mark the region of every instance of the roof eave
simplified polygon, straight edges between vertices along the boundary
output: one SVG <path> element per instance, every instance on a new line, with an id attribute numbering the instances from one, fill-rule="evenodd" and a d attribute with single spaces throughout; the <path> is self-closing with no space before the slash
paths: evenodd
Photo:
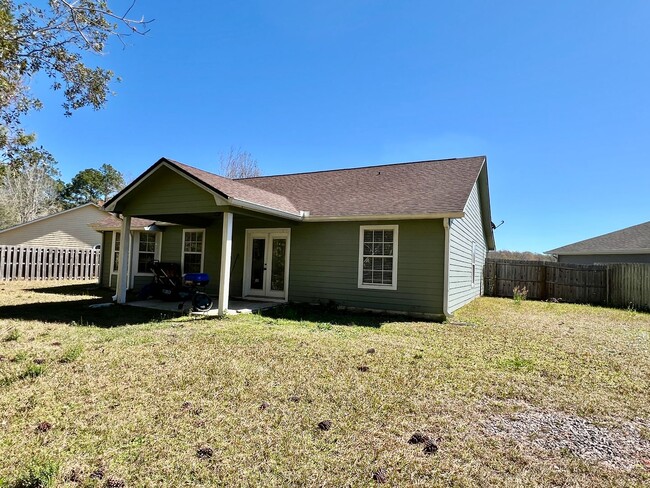
<path id="1" fill-rule="evenodd" d="M 330 216 L 304 216 L 302 221 L 309 222 L 325 222 L 348 221 L 392 220 L 424 220 L 431 219 L 454 218 L 461 218 L 465 216 L 465 212 L 447 212 L 443 213 L 433 213 L 411 214 L 386 214 L 364 215 Z"/>
<path id="2" fill-rule="evenodd" d="M 481 214 L 488 250 L 496 250 L 496 245 L 493 226 L 492 225 L 491 206 L 490 201 L 488 175 L 487 170 L 487 157 L 484 156 L 483 162 L 476 181 L 479 187 L 479 195 L 481 206 Z"/>
<path id="3" fill-rule="evenodd" d="M 84 204 L 68 209 L 51 214 L 39 217 L 30 221 L 19 224 L 0 230 L 0 233 L 11 231 L 19 228 L 33 224 L 52 218 L 84 208 L 90 206 L 94 206 L 99 210 L 103 210 L 103 207 L 100 207 L 98 204 L 91 202 Z"/>
<path id="4" fill-rule="evenodd" d="M 246 201 L 241 199 L 237 199 L 232 197 L 228 197 L 228 203 L 235 207 L 275 216 L 298 221 L 303 220 L 303 213 L 294 213 Z"/>
<path id="5" fill-rule="evenodd" d="M 589 255 L 626 254 L 650 254 L 650 249 L 623 249 L 588 251 L 563 251 L 560 249 L 556 249 L 554 250 L 546 251 L 545 254 L 560 255 Z"/>

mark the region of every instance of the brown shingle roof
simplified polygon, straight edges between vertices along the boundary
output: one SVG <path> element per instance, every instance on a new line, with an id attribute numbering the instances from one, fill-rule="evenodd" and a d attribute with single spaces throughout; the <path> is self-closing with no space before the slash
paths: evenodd
<path id="1" fill-rule="evenodd" d="M 97 230 L 118 230 L 122 228 L 122 220 L 114 216 L 109 214 L 104 219 L 88 225 Z M 152 220 L 133 217 L 131 221 L 131 230 L 140 230 L 157 223 L 159 225 L 170 225 L 166 223 L 157 222 Z"/>
<path id="2" fill-rule="evenodd" d="M 617 231 L 581 241 L 548 251 L 547 254 L 578 254 L 582 253 L 595 254 L 599 253 L 604 254 L 615 251 L 627 251 L 631 253 L 640 252 L 650 252 L 650 221 Z"/>
<path id="3" fill-rule="evenodd" d="M 286 196 L 297 209 L 308 211 L 311 217 L 330 217 L 353 216 L 443 214 L 463 212 L 466 202 L 484 164 L 485 156 L 468 158 L 393 164 L 358 168 L 241 179 L 237 180 L 247 186 Z"/>
<path id="4" fill-rule="evenodd" d="M 274 193 L 261 188 L 245 184 L 237 180 L 227 178 L 172 160 L 167 160 L 209 186 L 228 197 L 237 199 L 290 213 L 296 215 L 300 215 L 300 210 L 293 205 L 286 196 Z"/>
<path id="5" fill-rule="evenodd" d="M 113 210 L 119 200 L 160 164 L 170 165 L 213 192 L 231 200 L 233 206 L 245 206 L 242 202 L 300 218 L 304 212 L 311 218 L 332 218 L 388 216 L 451 216 L 455 214 L 462 214 L 473 186 L 479 177 L 487 159 L 483 156 L 457 159 L 435 160 L 374 166 L 358 168 L 239 179 L 235 180 L 227 178 L 165 158 L 160 160 L 106 204 L 104 208 Z"/>

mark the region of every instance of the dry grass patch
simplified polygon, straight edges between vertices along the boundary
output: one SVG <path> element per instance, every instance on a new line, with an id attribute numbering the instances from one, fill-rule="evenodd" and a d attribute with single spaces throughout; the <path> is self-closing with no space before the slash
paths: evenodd
<path id="1" fill-rule="evenodd" d="M 0 305 L 7 296 L 18 302 L 51 300 L 51 307 L 65 307 L 58 300 L 77 303 L 58 318 L 0 314 L 0 331 L 18 328 L 19 338 L 0 343 L 0 378 L 11 378 L 0 390 L 0 477 L 13 484 L 37 462 L 56 467 L 55 480 L 69 486 L 104 486 L 110 478 L 130 486 L 232 485 L 261 486 L 456 486 L 642 485 L 650 481 L 642 452 L 630 454 L 632 461 L 624 466 L 581 457 L 579 451 L 536 443 L 534 431 L 509 436 L 506 426 L 526 415 L 550 415 L 553 420 L 569 418 L 608 433 L 623 425 L 647 425 L 650 409 L 647 395 L 650 385 L 650 315 L 591 307 L 481 298 L 459 312 L 454 321 L 465 325 L 386 321 L 381 319 L 290 309 L 273 317 L 248 315 L 219 320 L 157 319 L 151 323 L 130 307 L 112 307 L 91 318 L 95 326 L 72 326 L 73 316 L 86 315 L 86 304 L 102 299 L 101 293 L 73 297 L 46 289 L 22 294 L 19 285 L 4 285 Z M 37 358 L 44 360 L 42 374 L 17 378 Z M 419 432 L 423 442 L 408 443 Z M 109 320 L 122 325 L 108 328 Z M 503 425 L 498 432 L 488 426 Z"/>

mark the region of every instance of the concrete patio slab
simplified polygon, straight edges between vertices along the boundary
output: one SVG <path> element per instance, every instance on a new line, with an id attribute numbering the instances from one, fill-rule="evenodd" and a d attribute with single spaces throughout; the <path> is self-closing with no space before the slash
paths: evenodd
<path id="1" fill-rule="evenodd" d="M 154 299 L 143 300 L 127 302 L 126 305 L 163 311 L 183 313 L 188 313 L 191 308 L 191 301 L 182 302 L 176 301 L 166 301 Z M 272 308 L 282 304 L 275 302 L 269 302 L 246 300 L 230 300 L 229 303 L 227 314 L 232 315 L 243 313 L 252 313 Z M 218 315 L 218 309 L 216 307 L 206 312 L 191 312 L 192 314 L 201 315 L 214 316 Z"/>

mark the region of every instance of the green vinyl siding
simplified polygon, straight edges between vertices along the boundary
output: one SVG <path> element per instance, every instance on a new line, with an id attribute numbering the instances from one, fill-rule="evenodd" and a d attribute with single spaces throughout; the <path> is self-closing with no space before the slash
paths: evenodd
<path id="1" fill-rule="evenodd" d="M 289 300 L 299 302 L 326 303 L 330 301 L 343 306 L 417 313 L 442 314 L 443 279 L 444 275 L 444 230 L 441 220 L 409 220 L 411 221 L 306 223 L 295 226 L 291 234 Z M 359 234 L 361 225 L 388 225 L 399 224 L 399 236 L 397 264 L 397 290 L 384 290 L 358 288 Z"/>
<path id="2" fill-rule="evenodd" d="M 112 252 L 112 246 L 113 232 L 109 231 L 104 231 L 106 232 L 102 232 L 102 237 L 101 272 L 100 283 L 102 286 L 109 287 L 111 286 L 110 279 L 110 271 Z"/>
<path id="3" fill-rule="evenodd" d="M 119 203 L 120 208 L 115 210 L 131 215 L 161 215 L 184 214 L 215 212 L 217 208 L 213 195 L 167 167 L 161 167 L 139 184 L 137 188 L 123 198 Z"/>
<path id="4" fill-rule="evenodd" d="M 333 302 L 340 306 L 437 315 L 442 313 L 444 266 L 444 230 L 441 220 L 421 220 L 374 222 L 299 223 L 234 214 L 230 297 L 241 297 L 243 290 L 246 229 L 290 228 L 289 281 L 289 301 L 323 304 Z M 359 251 L 359 234 L 361 225 L 398 225 L 397 290 L 366 289 L 358 287 Z M 206 228 L 204 259 L 204 271 L 211 276 L 207 292 L 215 296 L 218 292 L 221 254 L 222 219 L 219 215 Z M 197 227 L 169 226 L 162 233 L 161 261 L 181 264 L 183 229 Z M 135 290 L 151 282 L 150 276 L 135 276 Z M 112 234 L 106 231 L 105 242 L 108 250 L 112 242 Z M 108 269 L 110 258 L 108 254 L 102 269 Z"/>

